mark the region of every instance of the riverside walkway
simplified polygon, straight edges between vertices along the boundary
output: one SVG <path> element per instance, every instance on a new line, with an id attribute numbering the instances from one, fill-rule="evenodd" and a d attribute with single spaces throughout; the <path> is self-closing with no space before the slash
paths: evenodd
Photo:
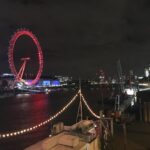
<path id="1" fill-rule="evenodd" d="M 135 122 L 129 125 L 127 125 L 127 142 L 126 149 L 125 149 L 124 144 L 124 136 L 122 127 L 120 124 L 120 127 L 116 126 L 115 129 L 114 135 L 110 150 L 145 150 L 150 150 L 150 125 L 145 123 L 137 122 Z"/>

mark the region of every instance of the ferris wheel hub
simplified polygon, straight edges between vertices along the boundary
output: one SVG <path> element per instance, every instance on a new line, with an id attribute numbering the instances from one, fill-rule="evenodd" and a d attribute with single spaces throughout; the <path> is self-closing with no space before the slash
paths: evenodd
<path id="1" fill-rule="evenodd" d="M 21 58 L 21 61 L 26 61 L 30 60 L 30 57 L 25 57 L 27 58 Z"/>

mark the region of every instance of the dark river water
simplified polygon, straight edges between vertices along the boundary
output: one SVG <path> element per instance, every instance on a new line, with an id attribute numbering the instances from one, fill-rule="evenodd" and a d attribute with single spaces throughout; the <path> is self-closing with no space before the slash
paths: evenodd
<path id="1" fill-rule="evenodd" d="M 62 90 L 58 90 L 52 91 L 49 95 L 41 94 L 19 94 L 13 97 L 0 99 L 0 133 L 10 132 L 11 131 L 12 132 L 16 130 L 27 128 L 35 125 L 43 121 L 44 121 L 54 114 L 59 110 L 74 96 L 77 91 L 76 89 L 60 89 Z M 50 133 L 51 128 L 52 124 L 53 124 L 59 121 L 62 121 L 67 125 L 75 123 L 76 119 L 78 104 L 79 101 L 74 101 L 76 102 L 72 104 L 70 108 L 59 117 L 52 122 L 30 133 L 29 133 L 15 137 L 8 138 L 4 139 L 0 139 L 0 150 L 22 150 L 30 145 L 31 145 L 42 139 L 46 138 Z M 87 89 L 83 90 L 83 92 L 87 98 L 88 102 L 97 114 L 100 109 L 101 104 L 100 100 L 101 96 L 100 92 L 98 88 L 94 88 L 96 89 Z M 83 108 L 83 115 L 85 119 L 87 117 L 92 118 L 85 108 L 84 106 Z"/>

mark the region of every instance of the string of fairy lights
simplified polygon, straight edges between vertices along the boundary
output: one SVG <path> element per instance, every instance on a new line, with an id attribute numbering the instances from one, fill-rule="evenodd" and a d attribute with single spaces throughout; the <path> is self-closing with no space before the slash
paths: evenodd
<path id="1" fill-rule="evenodd" d="M 0 139 L 4 139 L 6 138 L 13 137 L 24 134 L 29 133 L 35 130 L 36 130 L 41 127 L 49 123 L 58 117 L 71 106 L 72 103 L 76 100 L 79 95 L 81 96 L 83 102 L 87 108 L 88 110 L 95 118 L 100 119 L 100 115 L 99 117 L 91 108 L 88 104 L 83 95 L 80 89 L 71 100 L 59 111 L 52 116 L 50 117 L 46 120 L 38 124 L 28 128 L 18 130 L 11 132 L 4 133 L 0 133 Z"/>
<path id="2" fill-rule="evenodd" d="M 60 116 L 65 110 L 69 108 L 69 107 L 76 99 L 79 93 L 75 94 L 75 95 L 63 108 L 54 115 L 50 117 L 46 120 L 34 126 L 27 128 L 19 130 L 13 132 L 9 132 L 1 134 L 0 135 L 0 139 L 12 137 L 20 135 L 31 132 L 34 130 L 35 130 L 49 123 L 53 120 Z"/>
<path id="3" fill-rule="evenodd" d="M 100 115 L 99 117 L 91 108 L 88 104 L 84 97 L 82 93 L 80 92 L 82 99 L 83 102 L 88 110 L 91 114 L 91 116 L 92 114 L 95 118 L 100 119 Z"/>

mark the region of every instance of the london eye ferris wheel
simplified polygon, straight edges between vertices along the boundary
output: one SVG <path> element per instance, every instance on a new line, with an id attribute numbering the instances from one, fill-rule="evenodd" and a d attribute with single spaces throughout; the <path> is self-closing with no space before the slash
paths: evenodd
<path id="1" fill-rule="evenodd" d="M 43 56 L 42 49 L 38 40 L 36 36 L 30 31 L 26 29 L 21 29 L 17 30 L 12 37 L 9 43 L 8 56 L 9 65 L 12 73 L 14 74 L 15 78 L 15 82 L 22 82 L 26 84 L 27 85 L 32 85 L 36 84 L 39 80 L 41 76 L 43 69 Z M 26 57 L 27 56 L 24 56 L 20 58 L 21 66 L 19 66 L 19 70 L 15 69 L 17 68 L 15 62 L 15 55 L 14 53 L 15 45 L 18 39 L 23 36 L 27 36 L 31 38 L 36 47 L 36 51 L 37 51 L 36 55 L 37 59 L 37 62 L 33 62 L 38 64 L 38 70 L 34 79 L 30 80 L 30 82 L 24 79 L 23 79 L 25 71 L 26 68 L 29 67 L 27 62 L 31 60 L 30 56 Z"/>

